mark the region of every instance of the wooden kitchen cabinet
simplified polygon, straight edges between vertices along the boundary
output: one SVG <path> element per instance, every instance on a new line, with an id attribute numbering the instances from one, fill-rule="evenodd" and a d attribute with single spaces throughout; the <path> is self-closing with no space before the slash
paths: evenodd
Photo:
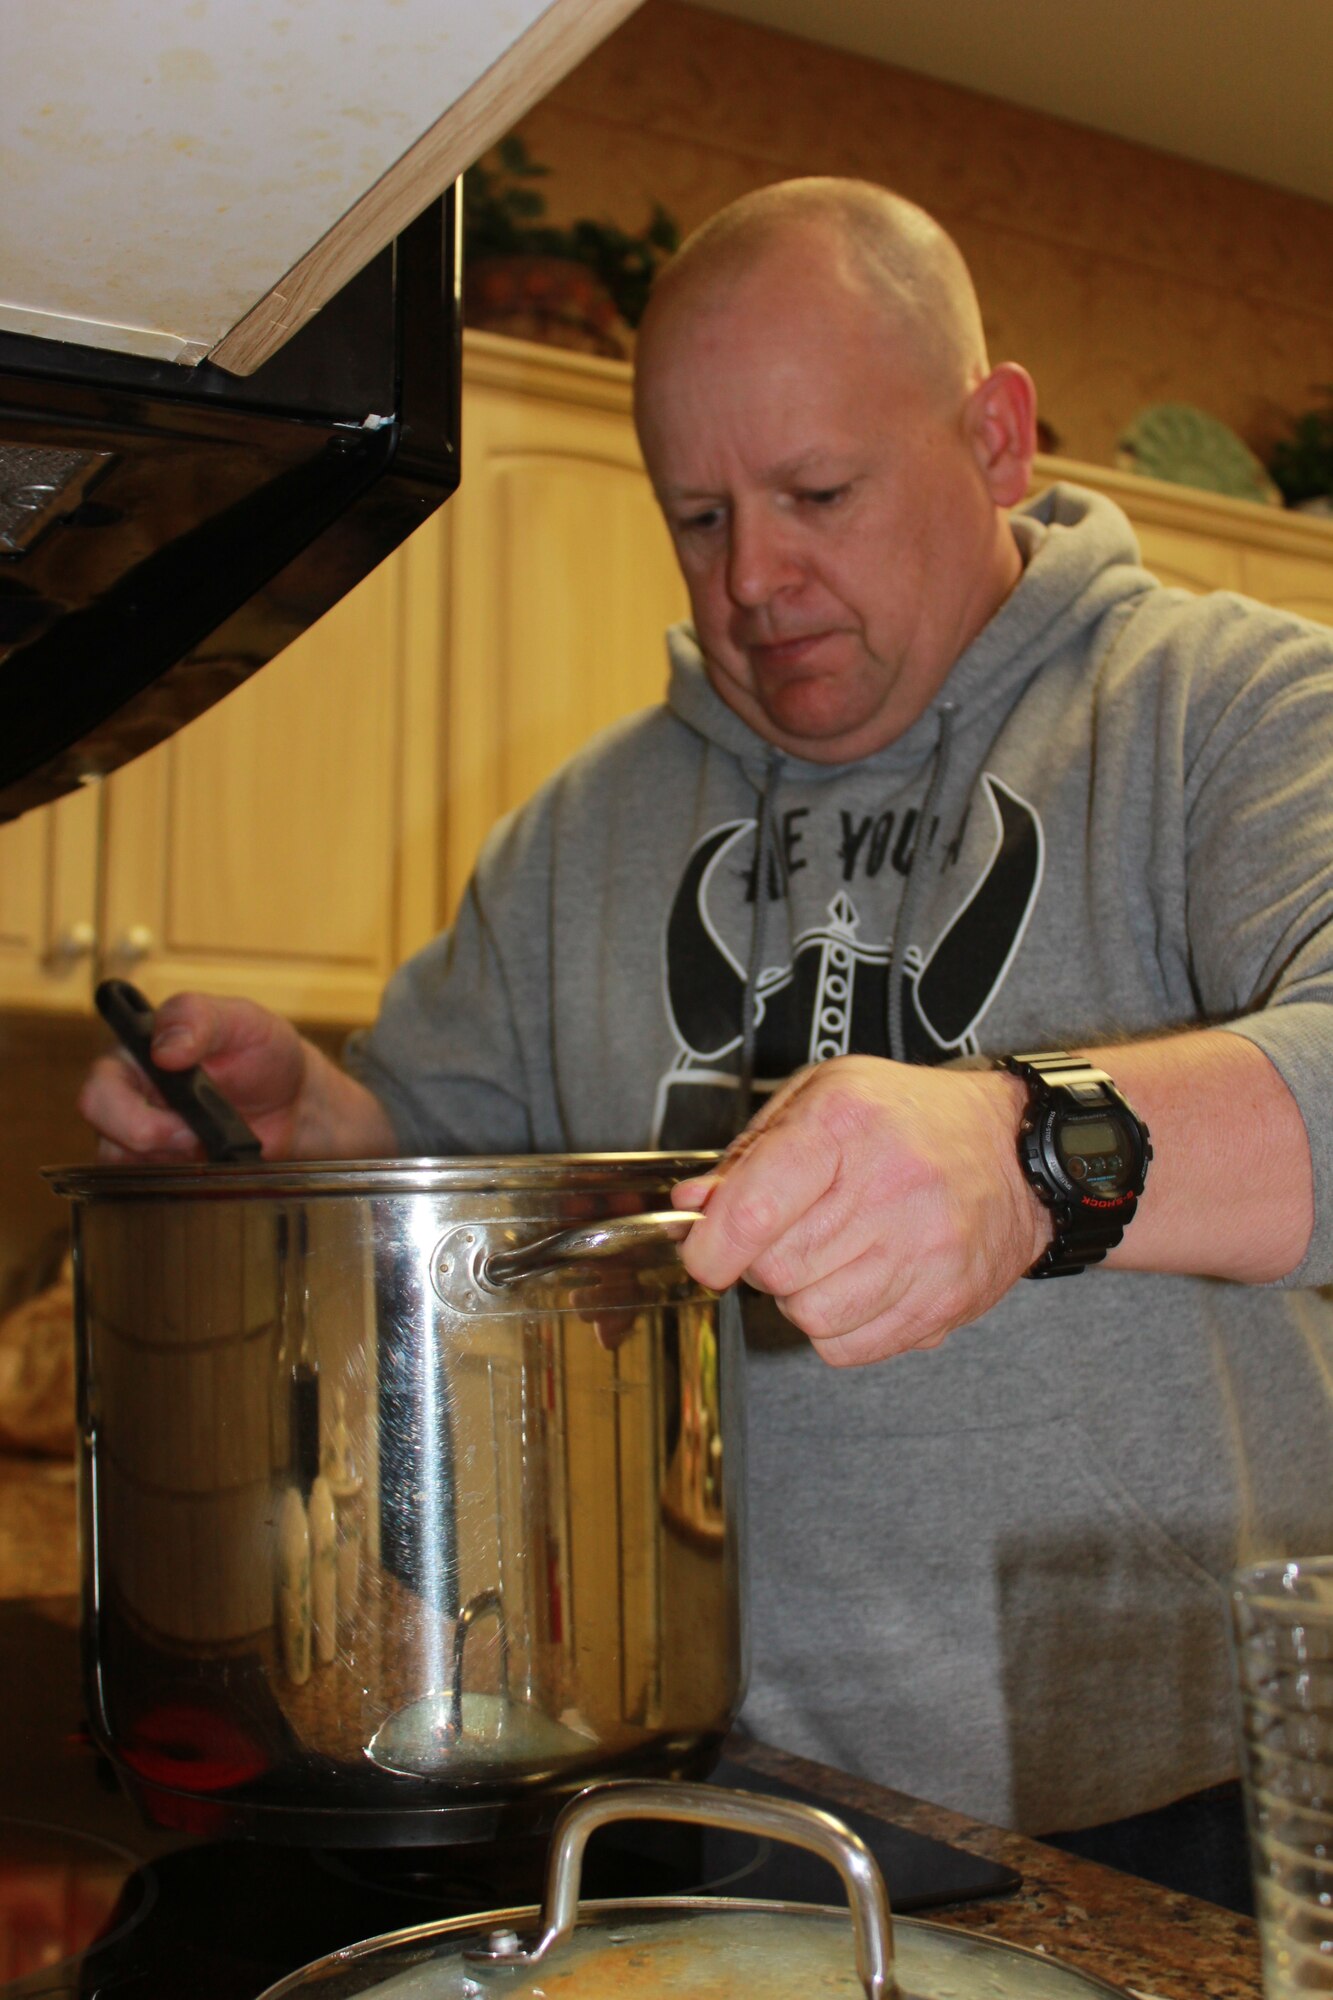
<path id="1" fill-rule="evenodd" d="M 486 832 L 598 729 L 662 698 L 668 680 L 664 630 L 688 611 L 687 596 L 640 458 L 631 420 L 627 366 L 474 333 L 465 344 L 462 487 L 438 527 L 451 543 L 448 640 L 449 671 L 445 811 L 445 907 L 453 911 Z"/>
<path id="2" fill-rule="evenodd" d="M 1242 587 L 1251 595 L 1300 615 L 1333 625 L 1333 547 L 1323 547 L 1331 532 L 1326 523 L 1308 522 L 1319 538 L 1309 548 L 1257 548 L 1242 550 Z"/>
<path id="3" fill-rule="evenodd" d="M 89 1003 L 89 975 L 96 948 L 99 788 L 92 787 L 0 827 L 0 1000 L 15 1006 L 62 1013 L 86 1013 Z"/>
<path id="4" fill-rule="evenodd" d="M 1200 591 L 1228 589 L 1333 625 L 1333 520 L 1235 500 L 1177 485 L 1053 458 L 1040 458 L 1034 472 L 1034 491 L 1062 478 L 1101 491 L 1123 508 L 1134 525 L 1145 563 L 1163 582 Z"/>
<path id="5" fill-rule="evenodd" d="M 1238 590 L 1243 588 L 1240 551 L 1205 534 L 1146 520 L 1135 524 L 1145 565 L 1164 583 L 1202 593 L 1222 589 Z"/>
<path id="6" fill-rule="evenodd" d="M 372 1018 L 388 973 L 433 930 L 438 902 L 438 719 L 442 682 L 438 640 L 422 626 L 424 612 L 439 634 L 438 581 L 411 542 L 396 552 L 292 646 L 194 723 L 94 788 L 0 828 L 0 998 L 10 1005 L 88 1013 L 98 977 L 129 976 L 156 1000 L 184 987 L 247 996 L 305 1022 L 352 1023 Z"/>
<path id="7" fill-rule="evenodd" d="M 133 978 L 156 998 L 183 987 L 251 997 L 283 1013 L 308 1021 L 359 1021 L 372 1017 L 385 980 L 410 944 L 400 926 L 399 863 L 407 732 L 412 725 L 403 638 L 406 563 L 401 551 L 386 561 L 289 648 L 199 720 L 115 775 L 107 787 L 101 958 L 105 970 Z"/>

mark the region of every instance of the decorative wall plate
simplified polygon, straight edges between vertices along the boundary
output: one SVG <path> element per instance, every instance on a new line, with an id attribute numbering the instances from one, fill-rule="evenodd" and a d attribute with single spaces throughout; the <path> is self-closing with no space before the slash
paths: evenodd
<path id="1" fill-rule="evenodd" d="M 1281 505 L 1281 495 L 1260 461 L 1231 429 L 1209 414 L 1187 403 L 1154 404 L 1139 413 L 1119 438 L 1117 461 L 1121 468 L 1152 477 L 1263 504 Z"/>

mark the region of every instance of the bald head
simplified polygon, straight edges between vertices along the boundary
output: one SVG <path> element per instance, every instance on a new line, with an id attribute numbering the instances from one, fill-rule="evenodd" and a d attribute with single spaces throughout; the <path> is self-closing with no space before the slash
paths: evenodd
<path id="1" fill-rule="evenodd" d="M 810 179 L 761 190 L 720 213 L 692 238 L 655 283 L 636 349 L 635 412 L 644 458 L 689 590 L 696 635 L 715 691 L 763 737 L 787 752 L 827 763 L 867 756 L 910 727 L 941 686 L 952 665 L 1016 582 L 1022 562 L 1005 510 L 1025 493 L 1035 421 L 1031 379 L 1013 363 L 989 369 L 976 299 L 959 251 L 928 215 L 886 191 L 858 182 Z"/>
<path id="2" fill-rule="evenodd" d="M 727 310 L 755 276 L 766 271 L 785 279 L 794 290 L 831 287 L 862 298 L 901 360 L 944 393 L 962 399 L 988 374 L 988 363 L 981 314 L 968 270 L 955 243 L 927 213 L 901 197 L 866 181 L 809 177 L 752 191 L 709 219 L 690 238 L 656 280 L 639 337 L 640 371 L 649 370 L 660 342 L 671 339 L 683 319 Z"/>

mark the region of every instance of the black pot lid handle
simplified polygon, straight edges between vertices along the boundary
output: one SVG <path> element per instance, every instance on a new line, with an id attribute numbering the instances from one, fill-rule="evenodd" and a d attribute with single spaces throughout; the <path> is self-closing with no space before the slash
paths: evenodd
<path id="1" fill-rule="evenodd" d="M 94 995 L 97 1008 L 118 1039 L 166 1101 L 199 1138 L 209 1159 L 216 1162 L 241 1162 L 260 1158 L 261 1142 L 237 1110 L 221 1094 L 199 1066 L 178 1070 L 164 1070 L 152 1059 L 151 1046 L 155 1025 L 155 1012 L 146 997 L 127 980 L 107 979 L 98 984 Z"/>

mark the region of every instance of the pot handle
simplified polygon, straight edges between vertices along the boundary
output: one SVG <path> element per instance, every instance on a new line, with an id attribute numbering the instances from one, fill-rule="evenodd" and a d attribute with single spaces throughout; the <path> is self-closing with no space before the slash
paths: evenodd
<path id="1" fill-rule="evenodd" d="M 571 1935 L 577 1918 L 582 1860 L 587 1841 L 600 1826 L 622 1819 L 664 1819 L 718 1827 L 770 1839 L 784 1839 L 809 1850 L 835 1866 L 847 1891 L 854 1934 L 857 1974 L 868 2000 L 889 2000 L 898 1992 L 892 1970 L 892 1923 L 886 1889 L 878 1866 L 866 1845 L 832 1815 L 794 1801 L 705 1786 L 622 1780 L 596 1786 L 579 1795 L 562 1811 L 555 1825 L 541 1917 L 542 1934 L 530 1951 L 522 1951 L 512 1930 L 493 1934 L 492 1948 L 466 1951 L 465 1961 L 483 1966 L 531 1967 Z"/>
<path id="2" fill-rule="evenodd" d="M 539 1276 L 588 1261 L 631 1256 L 682 1240 L 702 1214 L 698 1211 L 670 1210 L 662 1212 L 647 1212 L 606 1219 L 551 1234 L 524 1245 L 486 1255 L 478 1262 L 477 1275 L 482 1283 L 498 1289 L 511 1281 Z"/>

